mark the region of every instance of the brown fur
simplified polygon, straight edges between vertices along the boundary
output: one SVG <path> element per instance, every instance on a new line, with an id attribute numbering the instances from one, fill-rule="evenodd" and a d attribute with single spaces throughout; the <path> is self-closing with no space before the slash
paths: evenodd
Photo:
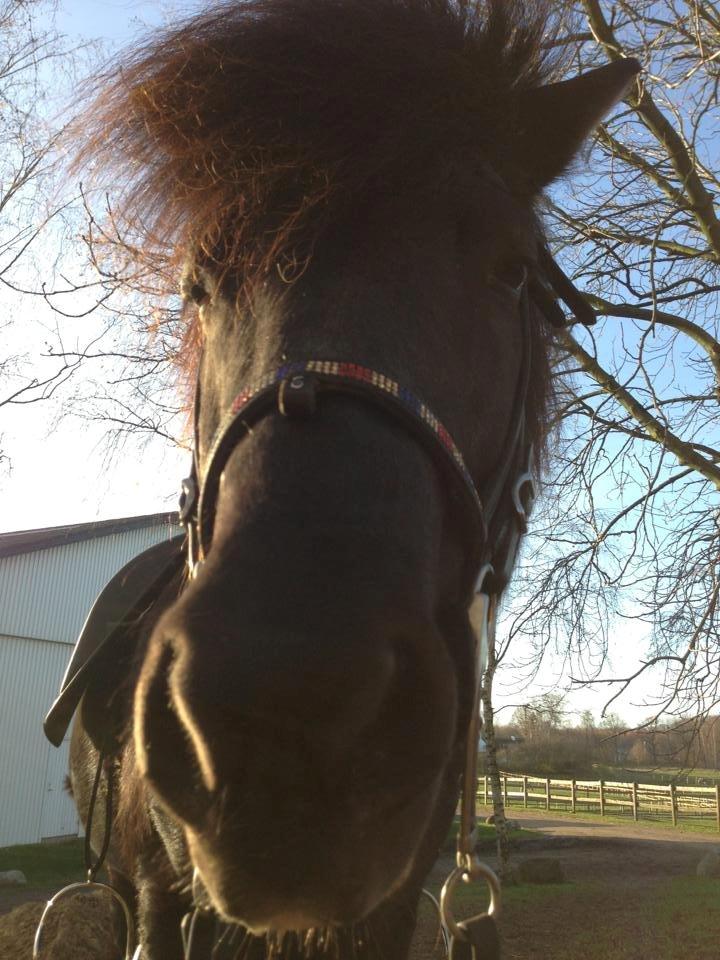
<path id="1" fill-rule="evenodd" d="M 130 735 L 125 742 L 118 780 L 118 799 L 114 822 L 116 826 L 115 834 L 119 844 L 122 864 L 135 864 L 152 834 L 152 825 L 150 820 L 146 785 L 138 773 L 135 758 L 135 748 L 133 739 Z"/>

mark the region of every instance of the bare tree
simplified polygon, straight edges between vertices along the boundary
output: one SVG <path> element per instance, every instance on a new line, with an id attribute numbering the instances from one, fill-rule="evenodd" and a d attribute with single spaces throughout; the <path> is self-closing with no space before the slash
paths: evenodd
<path id="1" fill-rule="evenodd" d="M 2 443 L 2 424 L 10 424 L 13 407 L 62 397 L 62 403 L 46 405 L 48 420 L 55 425 L 64 415 L 100 423 L 106 434 L 108 450 L 118 451 L 130 436 L 141 443 L 153 437 L 174 445 L 183 441 L 185 400 L 173 390 L 177 377 L 173 364 L 181 337 L 180 303 L 167 295 L 169 285 L 152 264 L 127 258 L 127 239 L 116 236 L 112 216 L 103 195 L 92 197 L 95 214 L 81 186 L 69 179 L 65 159 L 75 148 L 71 136 L 77 74 L 94 69 L 98 58 L 91 46 L 72 47 L 54 29 L 54 3 L 49 0 L 0 0 L 0 303 L 3 307 L 0 334 L 7 345 L 0 354 L 0 462 L 8 459 Z"/>
<path id="2" fill-rule="evenodd" d="M 488 635 L 488 657 L 485 671 L 481 679 L 480 695 L 483 723 L 483 739 L 486 745 L 485 760 L 485 767 L 491 787 L 493 812 L 492 816 L 495 829 L 498 864 L 498 875 L 502 883 L 508 884 L 514 882 L 514 873 L 510 862 L 511 858 L 509 835 L 498 755 L 498 743 L 496 735 L 493 695 L 493 684 L 499 664 L 494 625 L 493 620 Z"/>
<path id="3" fill-rule="evenodd" d="M 639 676 L 650 670 L 657 690 L 653 711 L 681 717 L 706 715 L 720 703 L 719 567 L 720 549 L 720 342 L 719 338 L 720 240 L 717 120 L 720 77 L 720 8 L 704 0 L 635 0 L 608 5 L 597 0 L 579 0 L 567 6 L 574 19 L 571 41 L 578 71 L 610 59 L 636 55 L 644 65 L 644 72 L 622 108 L 600 128 L 584 169 L 570 186 L 555 190 L 547 209 L 548 228 L 559 260 L 596 309 L 600 322 L 589 330 L 574 327 L 560 335 L 558 436 L 547 478 L 544 505 L 535 518 L 505 639 L 524 636 L 534 648 L 524 665 L 532 672 L 541 654 L 553 649 L 571 661 L 577 679 L 605 681 L 609 704 Z M 647 624 L 650 649 L 639 651 L 637 667 L 624 677 L 606 676 L 609 632 L 621 636 L 628 618 Z"/>
<path id="4" fill-rule="evenodd" d="M 47 265 L 47 248 L 39 252 L 44 234 L 62 221 L 66 201 L 51 202 L 56 164 L 55 147 L 58 130 L 48 117 L 52 107 L 49 103 L 50 79 L 63 73 L 72 59 L 72 52 L 53 28 L 54 5 L 44 0 L 1 0 L 0 5 L 0 301 L 3 317 L 0 329 L 5 346 L 0 352 L 0 406 L 6 416 L 12 405 L 35 403 L 49 398 L 72 374 L 79 362 L 71 358 L 48 358 L 44 365 L 26 348 L 28 338 L 19 333 L 23 325 L 23 314 L 28 311 L 27 290 L 28 277 L 38 278 Z M 35 293 L 42 298 L 42 281 L 38 279 Z M 5 458 L 0 436 L 0 462 Z"/>

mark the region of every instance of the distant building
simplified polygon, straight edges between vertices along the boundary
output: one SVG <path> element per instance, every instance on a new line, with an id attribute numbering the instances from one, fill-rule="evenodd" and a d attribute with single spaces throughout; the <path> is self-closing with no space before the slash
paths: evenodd
<path id="1" fill-rule="evenodd" d="M 73 803 L 63 788 L 68 766 L 68 741 L 56 750 L 45 738 L 41 723 L 56 695 L 75 642 L 94 599 L 105 584 L 127 561 L 147 548 L 180 532 L 174 512 L 152 515 L 0 534 L 0 847 L 77 834 L 79 826 Z"/>

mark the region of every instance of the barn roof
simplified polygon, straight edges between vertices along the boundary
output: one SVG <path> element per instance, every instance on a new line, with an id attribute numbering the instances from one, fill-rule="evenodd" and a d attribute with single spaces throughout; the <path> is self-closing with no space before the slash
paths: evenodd
<path id="1" fill-rule="evenodd" d="M 132 530 L 163 524 L 176 525 L 179 521 L 177 512 L 165 512 L 146 515 L 19 531 L 0 533 L 0 558 L 23 554 L 81 541 L 94 539 Z"/>

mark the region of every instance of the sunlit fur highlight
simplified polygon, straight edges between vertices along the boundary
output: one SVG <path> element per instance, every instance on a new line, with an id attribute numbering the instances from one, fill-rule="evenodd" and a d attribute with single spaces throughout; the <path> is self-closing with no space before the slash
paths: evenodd
<path id="1" fill-rule="evenodd" d="M 246 284 L 279 269 L 287 280 L 300 270 L 324 226 L 409 177 L 421 180 L 429 158 L 475 143 L 479 154 L 510 152 L 515 95 L 544 81 L 551 67 L 541 39 L 548 29 L 545 4 L 507 0 L 471 4 L 446 0 L 248 0 L 222 3 L 151 41 L 100 81 L 105 90 L 84 115 L 84 145 L 79 160 L 112 171 L 115 211 L 133 236 L 169 260 L 182 261 L 192 252 Z"/>
<path id="2" fill-rule="evenodd" d="M 416 184 L 420 198 L 434 159 L 475 152 L 507 176 L 512 174 L 516 96 L 547 81 L 557 67 L 550 6 L 545 0 L 318 0 L 227 0 L 157 36 L 91 85 L 104 91 L 90 103 L 72 137 L 83 144 L 75 168 L 101 169 L 112 178 L 113 231 L 126 239 L 125 252 L 152 264 L 153 274 L 176 279 L 189 259 L 208 267 L 242 308 L 252 301 L 253 290 L 271 279 L 289 284 L 301 277 L 315 248 L 329 228 L 337 228 L 400 185 Z M 201 339 L 191 310 L 179 359 L 188 385 L 193 383 Z M 543 422 L 548 380 L 535 370 L 531 393 L 537 400 L 536 424 Z M 536 357 L 546 352 L 539 342 Z"/>

